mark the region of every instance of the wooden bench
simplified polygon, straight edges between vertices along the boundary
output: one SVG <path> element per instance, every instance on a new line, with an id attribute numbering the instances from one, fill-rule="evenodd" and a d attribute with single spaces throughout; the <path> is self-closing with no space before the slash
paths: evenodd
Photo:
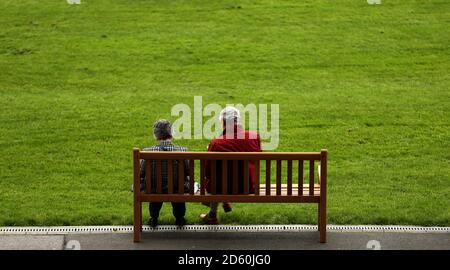
<path id="1" fill-rule="evenodd" d="M 236 202 L 259 203 L 318 203 L 318 227 L 321 243 L 326 243 L 326 223 L 327 165 L 327 149 L 320 152 L 146 152 L 136 148 L 133 150 L 134 174 L 134 241 L 139 242 L 141 238 L 142 222 L 142 202 Z M 189 171 L 190 187 L 194 187 L 195 163 L 200 164 L 200 192 L 194 193 L 194 188 L 191 188 L 189 193 L 185 193 L 181 188 L 177 193 L 173 193 L 173 176 L 169 169 L 168 178 L 168 193 L 162 194 L 161 160 L 167 160 L 170 169 L 174 160 L 178 160 L 180 165 L 185 160 L 189 160 Z M 221 193 L 214 192 L 216 188 L 215 174 L 216 164 L 221 162 L 223 175 L 222 179 L 229 179 L 226 167 L 230 162 L 235 165 L 238 161 L 244 164 L 244 179 L 248 179 L 248 163 L 252 159 L 255 163 L 256 173 L 255 194 L 249 194 L 249 181 L 244 181 L 244 193 L 238 194 L 236 188 L 227 191 L 227 181 L 222 181 Z M 205 173 L 205 160 L 213 161 L 211 167 L 211 195 L 204 190 Z M 146 160 L 146 175 L 145 179 L 146 187 L 145 191 L 140 192 L 140 159 Z M 156 162 L 156 193 L 152 193 L 151 182 L 151 161 Z M 265 161 L 265 171 L 264 184 L 260 184 L 261 161 Z M 179 182 L 178 186 L 183 186 L 184 176 L 184 167 L 179 165 Z M 272 184 L 271 167 L 272 163 L 276 164 L 274 184 Z M 237 166 L 233 166 L 233 176 L 237 175 Z M 315 172 L 315 162 L 319 162 L 317 172 Z M 284 172 L 282 166 L 283 162 L 287 165 Z M 295 173 L 293 169 L 293 164 L 297 169 Z M 304 178 L 304 169 L 308 170 Z M 237 181 L 236 177 L 232 177 L 233 181 Z M 303 167 L 306 161 L 307 167 Z M 283 178 L 286 183 L 282 183 Z"/>

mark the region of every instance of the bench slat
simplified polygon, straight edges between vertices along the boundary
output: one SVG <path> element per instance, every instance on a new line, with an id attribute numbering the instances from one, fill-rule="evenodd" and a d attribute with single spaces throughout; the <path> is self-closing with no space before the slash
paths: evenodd
<path id="1" fill-rule="evenodd" d="M 281 187 L 282 189 L 286 189 L 287 191 L 288 186 L 287 184 L 283 184 L 282 182 Z M 303 187 L 309 190 L 309 183 L 305 184 L 303 184 Z M 264 189 L 266 188 L 266 184 L 260 184 L 260 189 Z M 292 184 L 293 190 L 298 188 L 298 184 Z M 317 188 L 320 188 L 320 185 L 315 183 L 314 186 L 315 190 Z M 271 188 L 276 189 L 276 185 L 272 184 L 271 183 Z"/>
<path id="2" fill-rule="evenodd" d="M 244 194 L 249 194 L 249 169 L 248 160 L 244 160 L 243 162 L 244 164 L 243 168 L 244 174 Z"/>
<path id="3" fill-rule="evenodd" d="M 205 162 L 204 160 L 200 160 L 200 193 L 201 195 L 205 195 Z"/>
<path id="4" fill-rule="evenodd" d="M 271 193 L 270 184 L 271 186 L 271 179 L 270 181 L 271 175 L 271 160 L 266 160 L 266 177 L 265 182 L 266 188 L 265 193 L 266 195 L 270 195 Z"/>
<path id="5" fill-rule="evenodd" d="M 157 183 L 156 182 L 157 193 L 161 194 L 162 192 L 162 183 L 161 166 L 161 160 L 157 160 L 156 163 L 156 167 Z"/>
<path id="6" fill-rule="evenodd" d="M 312 195 L 314 192 L 314 161 L 312 160 L 310 161 L 309 170 L 309 184 L 310 188 L 309 191 L 309 195 Z"/>
<path id="7" fill-rule="evenodd" d="M 142 201 L 163 202 L 215 202 L 219 203 L 224 201 L 229 202 L 256 203 L 260 202 L 277 203 L 297 203 L 301 202 L 308 203 L 317 203 L 320 201 L 320 197 L 310 196 L 266 196 L 244 195 L 209 195 L 206 199 L 200 196 L 201 195 L 186 196 L 175 194 L 165 194 L 158 197 L 154 197 L 157 195 L 143 195 Z"/>
<path id="8" fill-rule="evenodd" d="M 184 183 L 185 179 L 184 170 L 185 169 L 184 164 L 184 160 L 180 160 L 182 159 L 178 160 L 178 193 L 180 194 L 184 194 Z"/>
<path id="9" fill-rule="evenodd" d="M 226 160 L 222 160 L 222 194 L 227 194 L 228 180 L 227 172 L 228 168 L 227 167 L 228 161 Z"/>
<path id="10" fill-rule="evenodd" d="M 298 187 L 299 187 L 298 191 L 298 195 L 303 195 L 303 189 L 299 188 L 303 185 L 304 171 L 304 161 L 302 160 L 298 160 Z"/>
<path id="11" fill-rule="evenodd" d="M 167 170 L 168 192 L 169 194 L 173 194 L 174 181 L 173 174 L 173 160 L 167 160 Z"/>
<path id="12" fill-rule="evenodd" d="M 152 162 L 151 160 L 147 160 L 146 162 L 145 160 L 145 175 L 146 189 L 146 193 L 149 194 L 150 194 L 152 189 L 151 188 L 152 167 Z"/>
<path id="13" fill-rule="evenodd" d="M 258 195 L 260 194 L 260 162 L 261 161 L 257 160 L 255 162 L 255 194 Z"/>
<path id="14" fill-rule="evenodd" d="M 155 159 L 153 160 L 162 159 L 186 159 L 209 160 L 265 160 L 269 159 L 274 160 L 297 160 L 301 159 L 306 160 L 320 160 L 321 156 L 320 152 L 174 152 L 176 151 L 170 152 L 168 151 L 164 152 L 140 151 L 140 159 Z"/>
<path id="15" fill-rule="evenodd" d="M 211 173 L 210 178 L 211 183 L 210 184 L 211 190 L 211 194 L 215 195 L 216 193 L 216 162 L 217 161 L 213 160 L 211 162 Z"/>
<path id="16" fill-rule="evenodd" d="M 288 160 L 287 167 L 287 190 L 288 188 L 287 194 L 288 196 L 292 195 L 292 161 L 290 160 Z"/>
<path id="17" fill-rule="evenodd" d="M 306 191 L 309 191 L 309 185 L 305 185 L 303 189 L 304 189 L 306 195 L 303 197 L 312 196 L 320 196 L 320 188 L 313 188 L 314 192 L 312 195 L 309 195 L 309 192 Z M 289 197 L 288 192 L 288 191 L 287 187 L 283 188 L 282 187 L 280 195 L 276 195 L 277 196 L 285 196 Z M 296 191 L 294 189 L 293 194 L 293 195 L 297 196 L 298 195 Z M 271 190 L 274 191 L 276 190 L 276 187 L 272 186 L 274 187 L 271 187 Z M 274 196 L 276 196 L 275 195 L 271 195 Z"/>
<path id="18" fill-rule="evenodd" d="M 218 202 L 218 203 L 226 201 L 227 202 L 240 202 L 255 203 L 259 202 L 278 203 L 296 203 L 300 202 L 309 203 L 318 203 L 321 197 L 315 196 L 256 196 L 251 194 L 249 195 L 216 195 L 202 196 L 200 195 L 186 196 L 175 194 L 165 194 L 155 197 L 158 195 L 142 195 L 141 199 L 144 201 L 163 202 Z"/>
<path id="19" fill-rule="evenodd" d="M 145 194 L 141 195 L 141 199 L 144 201 L 169 201 L 180 202 L 184 201 L 189 202 L 254 202 L 275 202 L 279 203 L 294 202 L 319 202 L 320 198 L 320 190 L 315 190 L 314 195 L 298 196 L 287 196 L 287 190 L 283 190 L 281 195 L 277 195 L 265 196 L 266 195 L 258 196 L 253 194 L 243 195 L 218 195 L 220 194 L 212 195 L 201 195 L 197 194 L 193 195 L 185 194 L 187 195 L 171 194 L 153 194 L 149 195 Z M 274 192 L 277 187 L 274 187 Z M 296 195 L 296 192 L 293 194 Z"/>
<path id="20" fill-rule="evenodd" d="M 277 160 L 276 165 L 276 193 L 277 195 L 281 195 L 281 170 L 282 164 L 281 160 Z"/>
<path id="21" fill-rule="evenodd" d="M 238 162 L 237 160 L 233 160 L 233 194 L 238 194 Z"/>
<path id="22" fill-rule="evenodd" d="M 189 159 L 189 180 L 190 194 L 193 195 L 195 190 L 194 185 L 194 179 L 195 171 L 194 173 L 195 167 L 195 160 L 191 159 L 190 161 Z"/>

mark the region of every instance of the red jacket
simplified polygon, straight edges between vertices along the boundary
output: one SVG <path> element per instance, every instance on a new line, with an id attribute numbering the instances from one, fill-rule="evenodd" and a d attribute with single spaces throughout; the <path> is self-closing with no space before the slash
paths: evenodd
<path id="1" fill-rule="evenodd" d="M 234 126 L 234 132 L 232 138 L 225 137 L 226 132 L 225 128 L 222 135 L 214 139 L 208 146 L 208 151 L 215 152 L 261 152 L 261 146 L 260 137 L 256 132 L 250 131 L 246 131 L 239 126 Z M 255 187 L 255 165 L 254 161 L 250 161 L 248 166 L 249 170 L 249 188 L 250 193 L 254 193 Z M 233 179 L 233 169 L 232 162 L 229 161 L 227 165 L 227 193 L 232 195 L 233 185 L 232 187 Z M 222 167 L 221 162 L 217 162 L 216 167 L 216 183 L 217 193 L 222 193 Z M 238 163 L 238 192 L 243 194 L 243 186 L 244 180 L 243 163 L 242 161 Z M 210 166 L 212 161 L 206 161 L 205 167 L 206 185 L 207 192 L 211 192 L 210 182 L 211 170 Z"/>

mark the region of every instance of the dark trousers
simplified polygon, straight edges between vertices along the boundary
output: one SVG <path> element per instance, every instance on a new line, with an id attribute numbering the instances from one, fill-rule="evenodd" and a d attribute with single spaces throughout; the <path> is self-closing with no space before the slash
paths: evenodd
<path id="1" fill-rule="evenodd" d="M 176 203 L 172 202 L 172 211 L 175 218 L 181 218 L 185 216 L 186 210 L 185 203 Z M 159 214 L 163 204 L 163 202 L 151 202 L 149 205 L 150 216 L 153 218 L 158 218 L 159 216 Z"/>

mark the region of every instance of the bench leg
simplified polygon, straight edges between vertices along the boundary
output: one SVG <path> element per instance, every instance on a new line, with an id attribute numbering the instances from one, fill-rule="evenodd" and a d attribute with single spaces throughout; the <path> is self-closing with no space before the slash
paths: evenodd
<path id="1" fill-rule="evenodd" d="M 327 224 L 326 217 L 326 204 L 325 202 L 321 202 L 320 204 L 319 202 L 318 225 L 320 237 L 320 242 L 322 243 L 326 243 L 326 228 Z"/>
<path id="2" fill-rule="evenodd" d="M 318 231 L 320 231 L 320 203 L 316 204 L 318 205 L 318 213 L 317 217 Z"/>
<path id="3" fill-rule="evenodd" d="M 140 242 L 141 238 L 142 222 L 142 205 L 140 201 L 136 201 L 135 199 L 134 206 L 134 228 L 133 232 L 134 236 L 134 242 Z"/>

